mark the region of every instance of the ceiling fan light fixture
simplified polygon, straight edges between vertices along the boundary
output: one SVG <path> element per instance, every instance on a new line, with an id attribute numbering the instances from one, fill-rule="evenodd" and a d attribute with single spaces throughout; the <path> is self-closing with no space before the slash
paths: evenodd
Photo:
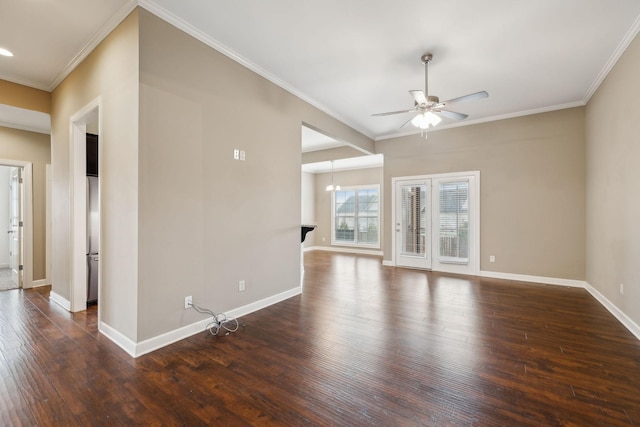
<path id="1" fill-rule="evenodd" d="M 441 118 L 432 112 L 428 111 L 417 115 L 410 121 L 416 127 L 424 130 L 437 125 L 441 122 Z"/>

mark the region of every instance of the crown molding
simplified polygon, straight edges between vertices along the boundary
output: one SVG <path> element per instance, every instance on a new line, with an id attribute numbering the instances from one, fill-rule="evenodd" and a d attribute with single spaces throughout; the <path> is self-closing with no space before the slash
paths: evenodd
<path id="1" fill-rule="evenodd" d="M 98 31 L 90 40 L 73 58 L 65 67 L 62 72 L 49 83 L 46 90 L 51 92 L 104 40 L 138 5 L 136 0 L 128 0 Z"/>
<path id="2" fill-rule="evenodd" d="M 600 72 L 596 77 L 587 91 L 583 99 L 584 105 L 586 105 L 606 78 L 628 47 L 636 37 L 640 31 L 640 17 L 638 17 L 610 57 Z"/>
<path id="3" fill-rule="evenodd" d="M 482 118 L 471 120 L 465 120 L 463 121 L 435 127 L 428 132 L 430 133 L 455 128 L 467 126 L 520 117 L 538 114 L 583 106 L 586 105 L 583 101 L 577 101 L 569 103 L 538 108 L 534 109 Z M 382 141 L 412 135 L 418 135 L 421 133 L 419 129 L 412 129 L 412 130 L 400 133 L 390 134 L 378 137 L 374 141 Z"/>
<path id="4" fill-rule="evenodd" d="M 183 20 L 171 12 L 157 5 L 151 0 L 139 0 L 138 5 L 158 17 L 195 38 L 201 42 L 226 56 L 297 97 L 321 111 L 373 140 L 374 138 L 369 132 L 353 124 L 345 117 L 333 111 L 318 101 L 306 95 L 305 93 L 252 62 L 208 35 L 202 31 Z"/>
<path id="5" fill-rule="evenodd" d="M 5 76 L 0 74 L 0 79 L 3 80 L 18 84 L 23 86 L 27 86 L 32 88 L 41 90 L 49 92 L 50 91 L 48 86 L 34 81 L 23 79 Z"/>

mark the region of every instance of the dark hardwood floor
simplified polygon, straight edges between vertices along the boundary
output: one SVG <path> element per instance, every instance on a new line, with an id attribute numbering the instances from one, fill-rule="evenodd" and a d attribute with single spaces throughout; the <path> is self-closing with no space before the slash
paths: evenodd
<path id="1" fill-rule="evenodd" d="M 189 426 L 281 425 L 392 426 L 597 426 L 640 425 L 640 342 L 583 289 L 543 285 L 382 267 L 380 258 L 320 252 L 305 253 L 305 293 L 240 319 L 245 326 L 233 335 L 214 337 L 205 332 L 134 360 L 97 331 L 95 308 L 73 315 L 49 301 L 47 289 L 0 291 L 0 425 L 18 426 L 180 425 Z"/>

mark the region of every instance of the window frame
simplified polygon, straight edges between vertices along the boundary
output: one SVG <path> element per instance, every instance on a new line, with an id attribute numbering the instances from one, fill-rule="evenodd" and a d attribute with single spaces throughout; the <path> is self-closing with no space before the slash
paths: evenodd
<path id="1" fill-rule="evenodd" d="M 354 191 L 356 196 L 360 190 L 369 190 L 373 189 L 377 191 L 378 197 L 378 202 L 377 219 L 378 223 L 377 232 L 377 239 L 376 243 L 363 243 L 357 241 L 358 231 L 358 208 L 354 209 L 354 242 L 348 242 L 340 240 L 336 240 L 336 191 L 331 191 L 331 201 L 330 205 L 331 219 L 331 246 L 340 246 L 373 249 L 380 249 L 381 245 L 381 239 L 382 217 L 381 219 L 382 208 L 381 185 L 377 184 L 370 184 L 368 185 L 344 186 L 338 191 Z"/>

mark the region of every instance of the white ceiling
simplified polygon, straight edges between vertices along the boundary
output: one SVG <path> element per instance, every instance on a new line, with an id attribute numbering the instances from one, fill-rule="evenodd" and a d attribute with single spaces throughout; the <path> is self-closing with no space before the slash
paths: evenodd
<path id="1" fill-rule="evenodd" d="M 0 46 L 13 51 L 14 58 L 0 57 L 0 78 L 51 91 L 84 56 L 137 4 L 164 18 L 370 137 L 380 139 L 416 131 L 409 128 L 398 129 L 409 116 L 371 117 L 373 113 L 412 108 L 413 100 L 406 91 L 423 87 L 423 67 L 419 57 L 427 51 L 435 54 L 430 69 L 430 94 L 447 99 L 482 90 L 489 91 L 490 98 L 457 105 L 455 109 L 470 116 L 464 123 L 474 123 L 585 104 L 640 28 L 640 0 L 493 0 L 489 1 L 383 0 L 255 0 L 233 1 L 210 0 L 2 0 L 0 16 Z M 452 125 L 451 121 L 443 121 L 439 129 Z"/>
<path id="2" fill-rule="evenodd" d="M 373 155 L 361 156 L 351 158 L 337 159 L 333 161 L 328 161 L 304 164 L 302 166 L 302 171 L 310 173 L 324 173 L 334 171 L 340 171 L 356 169 L 361 169 L 378 167 L 382 167 L 384 163 L 384 156 L 381 154 L 377 154 Z"/>

